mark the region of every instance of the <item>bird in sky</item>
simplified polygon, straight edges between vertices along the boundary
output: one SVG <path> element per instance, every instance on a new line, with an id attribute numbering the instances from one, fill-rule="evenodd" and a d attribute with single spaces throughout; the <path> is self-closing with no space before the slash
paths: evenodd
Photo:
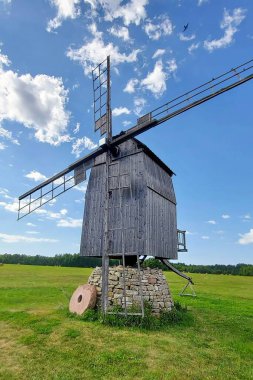
<path id="1" fill-rule="evenodd" d="M 183 32 L 184 32 L 188 29 L 189 23 L 188 23 L 185 25 L 184 26 Z"/>

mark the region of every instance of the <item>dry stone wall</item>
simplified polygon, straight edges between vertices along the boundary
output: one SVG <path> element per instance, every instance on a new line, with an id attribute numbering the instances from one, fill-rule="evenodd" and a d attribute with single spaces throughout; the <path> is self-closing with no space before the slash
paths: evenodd
<path id="1" fill-rule="evenodd" d="M 173 303 L 168 284 L 161 269 L 142 268 L 139 276 L 137 268 L 129 267 L 125 267 L 125 274 L 126 296 L 126 304 L 128 308 L 134 305 L 140 304 L 141 298 L 141 287 L 142 289 L 143 299 L 147 301 L 151 304 L 153 313 L 158 314 L 162 311 L 167 310 L 171 310 Z M 123 266 L 109 267 L 108 298 L 109 306 L 120 306 L 124 307 L 124 289 Z M 89 278 L 88 283 L 96 286 L 97 292 L 97 307 L 101 306 L 102 267 L 96 267 Z M 141 276 L 141 285 L 140 284 L 140 278 Z"/>

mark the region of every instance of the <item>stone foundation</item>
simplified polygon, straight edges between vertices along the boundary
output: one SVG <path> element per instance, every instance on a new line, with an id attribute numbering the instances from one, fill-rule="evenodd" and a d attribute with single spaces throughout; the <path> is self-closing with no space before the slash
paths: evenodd
<path id="1" fill-rule="evenodd" d="M 153 313 L 158 314 L 162 311 L 170 311 L 173 305 L 173 302 L 167 282 L 161 269 L 141 268 L 141 280 L 143 297 L 144 301 L 147 301 L 151 304 Z M 120 306 L 124 307 L 123 284 L 123 266 L 109 267 L 108 298 L 108 302 L 109 306 Z M 126 293 L 126 303 L 128 308 L 134 305 L 140 305 L 141 298 L 139 277 L 137 268 L 127 267 L 125 269 Z M 102 268 L 97 266 L 88 279 L 88 283 L 96 286 L 97 292 L 97 307 L 101 307 L 101 295 L 102 273 Z"/>

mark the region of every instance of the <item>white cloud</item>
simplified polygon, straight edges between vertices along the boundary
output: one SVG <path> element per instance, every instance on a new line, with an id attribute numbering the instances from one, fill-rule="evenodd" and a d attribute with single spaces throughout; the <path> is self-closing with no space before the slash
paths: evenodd
<path id="1" fill-rule="evenodd" d="M 165 54 L 166 50 L 164 49 L 157 49 L 155 53 L 153 54 L 152 58 L 154 59 L 161 56 Z"/>
<path id="2" fill-rule="evenodd" d="M 181 41 L 185 41 L 187 42 L 192 40 L 196 38 L 196 35 L 195 34 L 187 35 L 183 34 L 185 33 L 179 33 L 179 38 Z"/>
<path id="3" fill-rule="evenodd" d="M 12 199 L 14 198 L 9 195 L 9 190 L 5 188 L 0 188 L 0 196 L 6 199 Z"/>
<path id="4" fill-rule="evenodd" d="M 15 138 L 13 137 L 12 132 L 11 132 L 4 128 L 0 125 L 0 138 L 8 140 L 12 142 L 13 144 L 20 145 L 19 141 Z"/>
<path id="5" fill-rule="evenodd" d="M 200 44 L 201 43 L 192 43 L 188 48 L 188 53 L 191 54 L 192 54 L 193 51 L 199 48 Z"/>
<path id="6" fill-rule="evenodd" d="M 105 20 L 109 21 L 113 21 L 114 19 L 121 18 L 123 19 L 123 23 L 128 26 L 129 24 L 134 23 L 135 25 L 139 25 L 141 21 L 146 18 L 146 12 L 145 7 L 148 3 L 148 0 L 132 0 L 128 1 L 125 5 L 121 5 L 121 0 L 104 0 L 106 1 L 99 0 L 100 4 L 102 4 L 105 11 Z"/>
<path id="7" fill-rule="evenodd" d="M 30 222 L 29 222 L 25 224 L 28 226 L 31 227 L 36 227 L 36 225 Z"/>
<path id="8" fill-rule="evenodd" d="M 0 240 L 5 243 L 20 243 L 24 242 L 29 243 L 39 242 L 54 243 L 59 241 L 55 239 L 43 238 L 28 237 L 19 235 L 12 235 L 8 234 L 0 233 Z"/>
<path id="9" fill-rule="evenodd" d="M 77 134 L 79 132 L 80 128 L 80 123 L 76 123 L 76 126 L 74 130 L 73 131 L 74 134 Z"/>
<path id="10" fill-rule="evenodd" d="M 80 2 L 80 0 L 50 0 L 51 4 L 55 7 L 57 8 L 57 16 L 53 19 L 49 21 L 47 27 L 47 31 L 50 32 L 55 29 L 59 27 L 62 23 L 62 21 L 68 18 L 73 19 L 74 19 L 80 15 L 80 10 L 77 6 Z"/>
<path id="11" fill-rule="evenodd" d="M 204 240 L 209 240 L 211 238 L 208 236 L 204 235 L 200 237 Z"/>
<path id="12" fill-rule="evenodd" d="M 118 18 L 122 18 L 124 24 L 128 25 L 132 23 L 139 25 L 141 21 L 146 18 L 146 12 L 145 7 L 148 3 L 148 0 L 129 0 L 126 4 L 122 5 L 122 0 L 55 0 L 51 0 L 51 4 L 57 9 L 57 14 L 55 18 L 49 21 L 47 28 L 49 32 L 54 30 L 60 26 L 64 20 L 69 19 L 74 19 L 81 15 L 80 6 L 82 2 L 90 5 L 93 16 L 101 16 L 103 10 L 104 16 L 105 21 L 112 21 Z"/>
<path id="13" fill-rule="evenodd" d="M 7 148 L 5 147 L 7 147 L 4 143 L 0 142 L 0 150 L 3 150 Z"/>
<path id="14" fill-rule="evenodd" d="M 34 212 L 44 217 L 49 220 L 55 220 L 60 219 L 67 214 L 68 211 L 65 209 L 63 209 L 58 212 L 53 212 L 49 210 L 40 208 L 41 209 L 36 209 Z"/>
<path id="15" fill-rule="evenodd" d="M 25 177 L 29 179 L 34 180 L 36 182 L 41 182 L 47 180 L 47 177 L 41 173 L 37 171 L 33 170 L 32 171 L 26 174 Z"/>
<path id="16" fill-rule="evenodd" d="M 130 41 L 129 31 L 127 27 L 123 26 L 122 27 L 118 26 L 112 26 L 108 31 L 114 36 L 123 39 L 125 41 Z"/>
<path id="17" fill-rule="evenodd" d="M 68 217 L 70 218 L 65 219 L 61 219 L 57 222 L 57 226 L 60 227 L 61 227 L 78 228 L 82 226 L 83 219 L 75 219 Z"/>
<path id="18" fill-rule="evenodd" d="M 215 225 L 216 223 L 216 221 L 214 220 L 210 220 L 206 222 L 209 224 Z"/>
<path id="19" fill-rule="evenodd" d="M 251 216 L 249 213 L 244 215 L 240 218 L 242 218 L 243 222 L 247 222 L 251 221 Z"/>
<path id="20" fill-rule="evenodd" d="M 253 242 L 253 229 L 249 229 L 251 230 L 247 233 L 243 234 L 239 234 L 240 238 L 238 241 L 239 244 L 244 245 L 252 244 Z"/>
<path id="21" fill-rule="evenodd" d="M 174 73 L 177 69 L 178 68 L 175 58 L 170 59 L 172 60 L 167 61 L 167 66 L 169 74 L 170 73 Z"/>
<path id="22" fill-rule="evenodd" d="M 148 37 L 153 40 L 157 40 L 161 38 L 161 36 L 167 36 L 172 34 L 173 30 L 173 26 L 171 21 L 169 17 L 165 15 L 163 15 L 154 19 L 157 23 L 155 24 L 150 20 L 147 21 L 143 28 Z"/>
<path id="23" fill-rule="evenodd" d="M 97 147 L 97 144 L 96 144 L 89 138 L 85 136 L 82 138 L 80 138 L 76 139 L 72 146 L 72 154 L 75 154 L 76 157 L 79 157 L 82 152 L 86 149 L 91 150 Z"/>
<path id="24" fill-rule="evenodd" d="M 246 10 L 241 8 L 235 8 L 231 13 L 231 15 L 225 8 L 223 19 L 220 25 L 221 29 L 225 30 L 224 31 L 224 36 L 219 39 L 215 39 L 210 41 L 206 40 L 204 42 L 204 48 L 211 52 L 216 49 L 223 48 L 229 46 L 233 41 L 234 34 L 238 31 L 238 28 L 237 28 L 244 19 L 246 16 Z"/>
<path id="25" fill-rule="evenodd" d="M 39 232 L 37 231 L 26 231 L 26 234 L 39 234 Z"/>
<path id="26" fill-rule="evenodd" d="M 204 5 L 203 4 L 208 2 L 210 0 L 198 0 L 198 6 Z"/>
<path id="27" fill-rule="evenodd" d="M 161 60 L 160 60 L 156 62 L 156 63 L 153 71 L 148 73 L 147 77 L 145 78 L 141 81 L 141 85 L 146 89 L 152 92 L 156 98 L 157 98 L 163 94 L 166 89 L 166 81 L 168 76 L 166 72 L 165 72 L 163 68 L 163 64 Z"/>
<path id="28" fill-rule="evenodd" d="M 122 125 L 123 123 L 123 127 L 124 125 L 125 127 L 130 125 L 133 124 L 129 121 L 123 121 Z"/>
<path id="29" fill-rule="evenodd" d="M 0 202 L 0 207 L 2 207 L 7 211 L 17 213 L 18 211 L 18 207 L 19 205 L 17 200 L 14 201 L 10 203 L 1 201 Z"/>
<path id="30" fill-rule="evenodd" d="M 75 190 L 82 192 L 84 194 L 86 193 L 88 181 L 85 181 L 84 183 L 77 185 L 74 187 L 72 188 Z"/>
<path id="31" fill-rule="evenodd" d="M 22 124 L 26 127 L 35 130 L 35 138 L 41 142 L 46 142 L 55 146 L 59 145 L 63 142 L 70 141 L 70 136 L 65 135 L 70 115 L 65 109 L 68 91 L 64 89 L 62 79 L 41 74 L 33 77 L 29 74 L 21 75 L 10 70 L 5 70 L 2 68 L 10 63 L 6 62 L 6 58 L 0 58 L 1 65 L 0 66 L 0 123 L 5 120 L 17 122 Z M 12 135 L 7 131 L 6 138 L 13 140 Z M 15 143 L 18 141 L 14 139 Z"/>
<path id="32" fill-rule="evenodd" d="M 134 99 L 134 112 L 137 116 L 141 116 L 141 114 L 146 104 L 146 100 L 143 98 L 142 98 L 139 97 Z"/>
<path id="33" fill-rule="evenodd" d="M 0 73 L 4 70 L 4 66 L 8 67 L 9 65 L 10 67 L 11 62 L 8 57 L 8 56 L 1 53 L 1 48 L 0 50 Z"/>
<path id="34" fill-rule="evenodd" d="M 135 88 L 138 84 L 139 83 L 138 79 L 135 79 L 133 78 L 129 80 L 126 86 L 123 91 L 126 92 L 130 93 L 134 93 L 135 92 Z"/>
<path id="35" fill-rule="evenodd" d="M 102 32 L 98 32 L 95 24 L 94 23 L 90 25 L 90 30 L 93 35 L 93 39 L 86 43 L 78 49 L 75 49 L 71 47 L 67 50 L 67 55 L 71 60 L 76 61 L 81 64 L 84 70 L 85 75 L 90 75 L 93 68 L 98 64 L 103 61 L 106 57 L 110 55 L 111 61 L 111 66 L 116 66 L 122 63 L 127 63 L 136 62 L 138 53 L 142 50 L 138 49 L 133 50 L 128 54 L 120 52 L 118 46 L 113 45 L 110 41 L 107 45 L 103 40 L 103 36 Z"/>
<path id="36" fill-rule="evenodd" d="M 225 219 L 229 219 L 230 217 L 230 215 L 226 214 L 222 214 L 222 218 Z"/>
<path id="37" fill-rule="evenodd" d="M 131 113 L 131 111 L 126 107 L 117 107 L 119 108 L 114 108 L 112 111 L 112 115 L 115 116 L 119 116 L 123 114 L 127 114 L 127 115 Z"/>

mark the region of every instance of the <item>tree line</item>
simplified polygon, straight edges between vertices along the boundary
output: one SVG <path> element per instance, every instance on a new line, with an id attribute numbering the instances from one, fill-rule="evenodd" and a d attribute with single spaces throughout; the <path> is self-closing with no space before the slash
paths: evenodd
<path id="1" fill-rule="evenodd" d="M 35 265 L 50 266 L 77 267 L 88 267 L 92 268 L 102 265 L 102 258 L 84 257 L 77 254 L 72 254 L 64 253 L 66 254 L 56 255 L 51 257 L 47 256 L 37 255 L 33 256 L 21 254 L 0 254 L 0 263 L 11 264 Z M 179 270 L 183 272 L 195 273 L 220 274 L 224 274 L 248 276 L 253 276 L 253 265 L 248 264 L 226 265 L 222 265 L 218 264 L 214 265 L 196 265 L 180 263 L 174 263 L 173 265 Z M 157 259 L 149 258 L 144 261 L 143 266 L 153 268 L 160 268 L 166 271 L 168 268 Z M 114 259 L 109 261 L 111 266 L 120 264 L 120 260 Z"/>

